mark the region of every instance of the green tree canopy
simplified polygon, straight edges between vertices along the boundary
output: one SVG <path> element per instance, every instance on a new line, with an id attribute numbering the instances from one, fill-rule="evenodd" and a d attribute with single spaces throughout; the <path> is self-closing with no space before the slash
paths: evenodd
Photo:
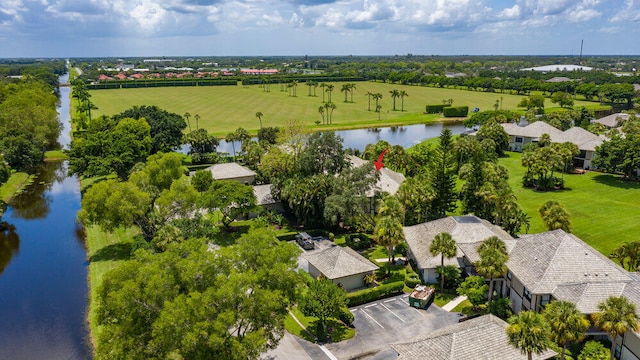
<path id="1" fill-rule="evenodd" d="M 540 354 L 549 348 L 549 341 L 550 327 L 542 315 L 533 311 L 523 311 L 515 315 L 508 319 L 509 325 L 506 330 L 510 344 L 517 348 L 531 360 L 533 354 Z"/>
<path id="2" fill-rule="evenodd" d="M 611 360 L 614 359 L 616 339 L 618 335 L 624 335 L 628 329 L 638 330 L 638 321 L 640 318 L 637 313 L 635 304 L 629 301 L 626 297 L 622 296 L 618 297 L 611 296 L 604 301 L 598 304 L 598 312 L 592 314 L 591 318 L 595 326 L 608 334 L 612 338 L 611 356 Z"/>
<path id="3" fill-rule="evenodd" d="M 546 305 L 542 313 L 548 323 L 549 323 L 551 332 L 551 340 L 562 348 L 561 352 L 560 359 L 564 360 L 566 347 L 569 344 L 581 341 L 586 335 L 586 331 L 590 325 L 589 321 L 576 307 L 574 303 L 566 301 L 554 301 Z"/>
<path id="4" fill-rule="evenodd" d="M 222 222 L 227 227 L 242 214 L 247 214 L 256 209 L 256 197 L 252 187 L 232 180 L 219 180 L 213 182 L 207 192 L 202 195 L 201 202 L 203 207 L 212 210 L 219 209 L 223 215 Z"/>
<path id="5" fill-rule="evenodd" d="M 441 263 L 440 267 L 444 269 L 444 258 L 448 258 L 447 259 L 455 257 L 457 253 L 457 248 L 456 243 L 451 234 L 444 232 L 436 235 L 432 241 L 430 246 L 429 251 L 432 256 L 437 256 L 439 253 L 441 258 Z M 444 286 L 445 276 L 441 276 L 441 291 L 443 291 Z"/>
<path id="6" fill-rule="evenodd" d="M 317 325 L 320 338 L 319 340 L 324 342 L 330 334 L 327 332 L 327 320 L 330 318 L 338 318 L 342 310 L 346 305 L 346 294 L 344 290 L 340 288 L 329 279 L 324 278 L 310 282 L 308 291 L 304 295 L 300 301 L 300 309 L 305 315 L 317 317 L 318 321 Z"/>
<path id="7" fill-rule="evenodd" d="M 183 136 L 182 132 L 188 126 L 183 117 L 175 113 L 171 113 L 156 106 L 135 106 L 113 117 L 117 119 L 131 118 L 136 119 L 145 119 L 150 126 L 151 146 L 151 153 L 161 152 L 166 152 L 175 150 L 182 144 Z"/>

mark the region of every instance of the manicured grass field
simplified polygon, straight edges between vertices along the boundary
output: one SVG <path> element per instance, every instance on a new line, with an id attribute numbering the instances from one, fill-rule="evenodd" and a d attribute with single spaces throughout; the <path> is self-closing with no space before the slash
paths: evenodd
<path id="1" fill-rule="evenodd" d="M 525 170 L 521 165 L 521 153 L 507 153 L 507 157 L 500 159 L 499 163 L 509 169 L 510 178 L 509 182 L 517 197 L 518 202 L 531 218 L 531 225 L 529 233 L 535 233 L 547 231 L 538 212 L 538 208 L 547 200 L 556 200 L 568 210 L 573 226 L 573 233 L 578 237 L 602 253 L 608 255 L 611 250 L 625 242 L 640 240 L 639 230 L 640 210 L 640 183 L 627 182 L 622 180 L 620 176 L 590 171 L 583 175 L 571 174 L 564 176 L 567 189 L 562 191 L 548 192 L 540 192 L 524 188 L 521 183 Z"/>
<path id="2" fill-rule="evenodd" d="M 308 97 L 308 87 L 302 83 L 297 86 L 297 97 L 289 96 L 287 91 L 281 93 L 279 85 L 271 84 L 271 92 L 265 92 L 259 86 L 185 87 L 172 87 L 129 89 L 99 90 L 91 91 L 92 100 L 99 109 L 92 112 L 92 116 L 111 115 L 121 112 L 135 105 L 156 105 L 168 111 L 180 114 L 191 113 L 191 126 L 195 129 L 195 114 L 200 115 L 199 126 L 218 136 L 223 136 L 239 127 L 255 132 L 259 129 L 259 122 L 255 114 L 262 111 L 262 126 L 282 126 L 288 119 L 296 119 L 313 129 L 340 129 L 429 122 L 438 119 L 439 115 L 424 115 L 425 104 L 441 104 L 443 99 L 454 99 L 453 106 L 468 105 L 472 110 L 475 106 L 483 110 L 492 110 L 496 100 L 503 99 L 502 109 L 514 109 L 523 96 L 441 88 L 415 86 L 374 82 L 358 82 L 353 99 L 354 103 L 344 103 L 344 93 L 340 93 L 341 83 L 332 83 L 335 87 L 331 97 L 337 108 L 333 113 L 333 126 L 324 125 L 316 126 L 314 122 L 322 119 L 317 109 L 322 105 L 322 88 L 316 88 L 317 97 Z M 381 101 L 382 109 L 379 121 L 377 112 L 368 111 L 368 98 L 364 95 L 368 92 L 384 94 Z M 393 111 L 393 102 L 389 93 L 391 89 L 405 90 L 409 96 L 404 98 L 405 111 L 401 112 L 401 98 L 396 98 L 396 107 L 398 111 Z M 595 105 L 595 103 L 576 101 L 575 106 Z M 372 98 L 371 107 L 375 109 L 375 102 Z M 552 107 L 551 103 L 547 100 L 547 106 Z"/>

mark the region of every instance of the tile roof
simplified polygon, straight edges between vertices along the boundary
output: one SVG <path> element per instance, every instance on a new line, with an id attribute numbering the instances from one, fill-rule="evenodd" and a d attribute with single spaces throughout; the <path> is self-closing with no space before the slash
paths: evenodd
<path id="1" fill-rule="evenodd" d="M 552 139 L 556 136 L 560 136 L 562 133 L 562 131 L 550 125 L 543 121 L 536 121 L 526 126 L 522 127 L 512 124 L 501 124 L 507 133 L 508 134 L 514 136 L 520 136 L 533 138 L 537 139 L 544 134 L 549 134 Z"/>
<path id="2" fill-rule="evenodd" d="M 508 359 L 512 360 L 527 359 L 527 355 L 509 344 L 506 332 L 508 324 L 504 321 L 492 315 L 485 315 L 480 317 L 456 324 L 431 332 L 427 335 L 422 335 L 402 343 L 391 344 L 392 348 L 398 353 L 398 360 L 414 360 L 419 359 L 442 360 L 495 360 Z M 549 359 L 557 354 L 553 351 L 548 350 L 540 354 L 533 354 L 533 360 Z"/>
<path id="3" fill-rule="evenodd" d="M 628 119 L 630 116 L 630 114 L 622 113 L 616 113 L 609 115 L 599 119 L 593 120 L 594 123 L 599 123 L 609 128 L 614 128 L 619 126 L 619 122 Z"/>
<path id="4" fill-rule="evenodd" d="M 402 174 L 391 170 L 385 167 L 379 170 L 379 178 L 374 189 L 370 189 L 366 192 L 368 197 L 372 197 L 374 194 L 374 190 L 386 192 L 393 196 L 398 190 L 400 186 L 405 180 L 405 176 Z M 364 165 L 373 166 L 372 162 L 360 158 L 352 155 L 348 155 L 348 161 L 355 167 L 366 166 Z"/>
<path id="5" fill-rule="evenodd" d="M 225 163 L 223 164 L 216 164 L 211 166 L 205 169 L 211 172 L 214 179 L 218 180 L 233 179 L 243 177 L 256 176 L 255 172 L 247 168 L 236 163 Z"/>
<path id="6" fill-rule="evenodd" d="M 559 285 L 587 283 L 618 282 L 628 282 L 632 280 L 629 274 L 609 259 L 573 235 L 566 233 L 562 230 L 555 230 L 537 234 L 524 236 L 519 239 L 509 255 L 507 266 L 512 273 L 533 293 L 540 294 L 551 294 Z M 563 294 L 567 291 L 578 291 L 574 289 L 558 290 Z"/>
<path id="7" fill-rule="evenodd" d="M 537 121 L 526 126 L 522 127 L 512 123 L 505 123 L 501 124 L 509 136 L 517 136 L 528 137 L 537 140 L 544 134 L 549 134 L 552 143 L 557 143 L 571 142 L 577 145 L 580 150 L 594 151 L 597 146 L 601 145 L 604 140 L 603 138 L 588 131 L 580 127 L 572 127 L 564 132 L 542 121 Z"/>
<path id="8" fill-rule="evenodd" d="M 265 185 L 259 185 L 253 186 L 253 190 L 257 200 L 257 205 L 266 205 L 275 204 L 280 201 L 274 199 L 271 193 L 272 184 L 267 184 Z"/>
<path id="9" fill-rule="evenodd" d="M 404 233 L 407 244 L 419 268 L 423 269 L 434 268 L 440 265 L 441 258 L 438 256 L 434 257 L 430 254 L 429 249 L 432 241 L 437 234 L 444 232 L 450 233 L 458 245 L 458 250 L 456 258 L 449 259 L 445 259 L 445 265 L 456 265 L 463 266 L 462 258 L 468 253 L 472 258 L 479 243 L 492 236 L 496 236 L 503 240 L 511 240 L 515 241 L 510 235 L 498 226 L 494 225 L 487 221 L 472 215 L 448 217 L 412 226 L 408 226 L 403 228 Z M 470 246 L 460 245 L 462 244 L 474 244 Z"/>
<path id="10" fill-rule="evenodd" d="M 561 136 L 560 136 L 552 141 L 557 142 L 570 142 L 576 144 L 580 150 L 586 150 L 595 151 L 595 147 L 601 145 L 603 141 L 603 139 L 597 135 L 590 132 L 580 127 L 572 127 L 564 131 Z"/>
<path id="11" fill-rule="evenodd" d="M 380 268 L 368 260 L 349 247 L 335 246 L 322 251 L 304 255 L 308 262 L 320 271 L 326 277 L 332 280 L 358 274 L 370 272 Z"/>

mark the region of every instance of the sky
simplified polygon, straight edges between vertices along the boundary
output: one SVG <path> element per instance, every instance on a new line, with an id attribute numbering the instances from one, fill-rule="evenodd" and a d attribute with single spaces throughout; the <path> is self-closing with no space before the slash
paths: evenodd
<path id="1" fill-rule="evenodd" d="M 581 39 L 584 39 L 584 55 L 640 55 L 640 0 L 0 0 L 0 58 L 15 57 L 98 57 L 167 56 L 387 55 L 579 55 Z"/>

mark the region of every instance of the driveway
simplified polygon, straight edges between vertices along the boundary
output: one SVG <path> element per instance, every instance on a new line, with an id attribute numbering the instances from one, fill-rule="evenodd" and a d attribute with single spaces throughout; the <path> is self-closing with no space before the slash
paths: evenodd
<path id="1" fill-rule="evenodd" d="M 396 359 L 396 353 L 388 344 L 404 341 L 412 338 L 458 322 L 459 317 L 458 313 L 450 313 L 432 304 L 426 310 L 411 308 L 408 303 L 408 294 L 403 294 L 398 296 L 385 299 L 355 307 L 350 309 L 355 316 L 354 323 L 356 334 L 354 338 L 338 343 L 325 345 L 338 359 Z"/>

